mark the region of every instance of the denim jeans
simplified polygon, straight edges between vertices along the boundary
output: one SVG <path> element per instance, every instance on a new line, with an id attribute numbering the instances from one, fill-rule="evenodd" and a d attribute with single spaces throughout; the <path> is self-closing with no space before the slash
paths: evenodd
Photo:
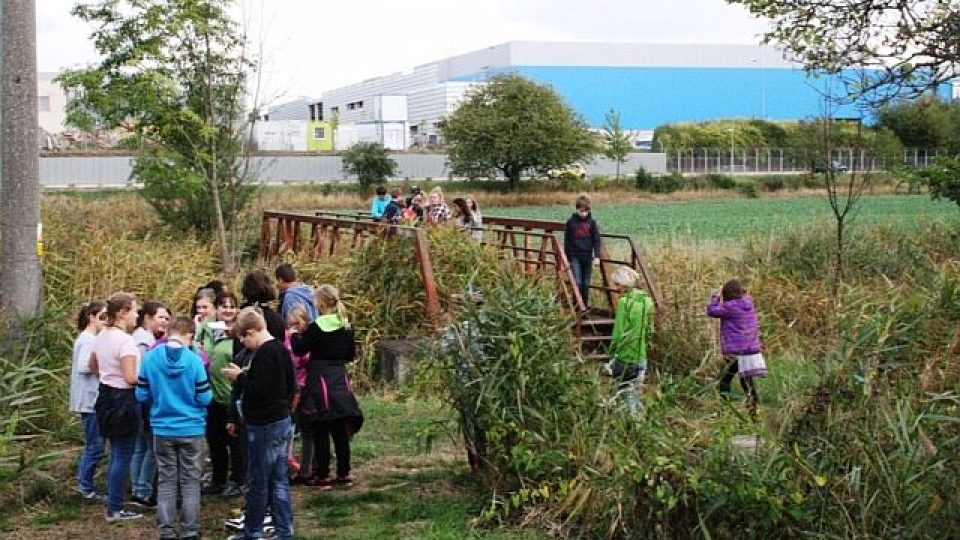
<path id="1" fill-rule="evenodd" d="M 81 418 L 84 428 L 85 447 L 80 459 L 78 467 L 78 489 L 84 494 L 96 491 L 94 480 L 95 472 L 104 453 L 105 443 L 100 434 L 95 413 L 82 413 Z"/>
<path id="2" fill-rule="evenodd" d="M 159 471 L 157 490 L 157 519 L 160 539 L 174 539 L 198 536 L 200 527 L 200 478 L 203 437 L 170 438 L 155 437 L 153 442 Z M 181 500 L 178 506 L 178 486 Z M 177 527 L 178 520 L 180 525 L 178 534 Z"/>
<path id="3" fill-rule="evenodd" d="M 136 435 L 136 441 L 131 463 L 130 473 L 133 496 L 145 500 L 150 499 L 153 494 L 153 483 L 157 470 L 157 464 L 153 447 L 153 436 L 141 430 Z"/>
<path id="4" fill-rule="evenodd" d="M 288 417 L 274 423 L 263 426 L 246 425 L 247 446 L 248 486 L 244 527 L 244 533 L 247 538 L 261 538 L 263 521 L 268 502 L 272 511 L 273 521 L 278 538 L 286 540 L 293 538 L 293 522 L 292 505 L 288 475 L 288 454 L 293 435 L 292 420 Z"/>
<path id="5" fill-rule="evenodd" d="M 109 439 L 111 448 L 108 468 L 107 509 L 110 513 L 117 512 L 123 509 L 127 481 L 129 477 L 130 465 L 136 441 L 137 433 Z"/>
<path id="6" fill-rule="evenodd" d="M 590 287 L 592 276 L 593 262 L 592 258 L 582 258 L 575 256 L 570 256 L 569 262 L 574 279 L 578 287 L 585 306 L 589 308 L 589 301 Z"/>

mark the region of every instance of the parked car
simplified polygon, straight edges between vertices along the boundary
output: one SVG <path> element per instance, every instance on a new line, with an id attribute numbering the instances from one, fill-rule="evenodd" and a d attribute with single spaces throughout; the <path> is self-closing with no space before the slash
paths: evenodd
<path id="1" fill-rule="evenodd" d="M 586 178 L 586 171 L 583 165 L 579 163 L 572 163 L 560 168 L 547 170 L 547 177 L 551 179 L 578 179 L 582 180 Z"/>
<path id="2" fill-rule="evenodd" d="M 840 161 L 834 159 L 830 164 L 830 171 L 836 173 L 845 173 L 849 171 L 848 166 Z M 823 164 L 815 164 L 813 168 L 813 173 L 823 173 L 827 172 L 827 167 Z"/>

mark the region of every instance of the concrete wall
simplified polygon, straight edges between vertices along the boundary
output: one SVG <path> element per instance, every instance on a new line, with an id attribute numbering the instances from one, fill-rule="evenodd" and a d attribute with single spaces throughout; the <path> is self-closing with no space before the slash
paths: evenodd
<path id="1" fill-rule="evenodd" d="M 40 161 L 41 186 L 52 188 L 85 187 L 118 187 L 127 186 L 132 167 L 132 157 L 72 157 L 42 157 Z M 341 158 L 337 156 L 260 156 L 254 158 L 252 168 L 265 183 L 344 181 Z M 447 179 L 450 173 L 446 154 L 393 154 L 393 159 L 397 161 L 399 168 L 397 179 Z M 621 168 L 621 174 L 630 175 L 641 165 L 647 170 L 654 173 L 666 172 L 666 155 L 658 153 L 633 153 Z M 615 164 L 605 159 L 600 159 L 595 162 L 584 164 L 588 174 L 614 175 Z"/>

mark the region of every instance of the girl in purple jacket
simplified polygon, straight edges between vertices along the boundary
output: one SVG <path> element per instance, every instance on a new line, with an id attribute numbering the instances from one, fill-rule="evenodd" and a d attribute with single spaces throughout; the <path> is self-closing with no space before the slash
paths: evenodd
<path id="1" fill-rule="evenodd" d="M 718 384 L 720 393 L 725 399 L 729 397 L 731 382 L 734 374 L 739 373 L 740 383 L 747 397 L 748 412 L 755 416 L 759 399 L 753 379 L 767 376 L 767 370 L 763 356 L 756 310 L 751 299 L 738 280 L 731 280 L 724 284 L 719 294 L 714 294 L 707 309 L 708 316 L 721 319 L 721 330 L 722 352 L 728 364 Z"/>

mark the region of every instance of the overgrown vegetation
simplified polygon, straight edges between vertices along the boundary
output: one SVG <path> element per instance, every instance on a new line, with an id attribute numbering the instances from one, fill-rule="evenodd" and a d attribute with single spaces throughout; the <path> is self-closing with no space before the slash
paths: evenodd
<path id="1" fill-rule="evenodd" d="M 471 495 L 454 499 L 457 512 L 480 516 L 483 527 L 501 523 L 575 537 L 875 537 L 956 536 L 958 428 L 960 375 L 953 346 L 960 319 L 960 243 L 955 216 L 930 219 L 930 200 L 902 197 L 867 199 L 849 237 L 848 264 L 838 306 L 829 299 L 831 233 L 814 222 L 786 229 L 772 225 L 772 215 L 800 222 L 823 201 L 719 201 L 639 206 L 640 214 L 628 215 L 626 207 L 597 206 L 603 228 L 646 238 L 662 219 L 704 218 L 689 233 L 698 236 L 727 229 L 717 245 L 739 244 L 744 235 L 742 215 L 759 215 L 761 205 L 771 205 L 760 231 L 743 249 L 650 248 L 650 260 L 664 294 L 643 417 L 627 418 L 613 397 L 613 387 L 593 364 L 578 360 L 569 334 L 572 319 L 557 304 L 552 282 L 502 267 L 494 251 L 483 248 L 450 228 L 429 232 L 439 291 L 445 300 L 471 283 L 485 291 L 485 306 L 462 311 L 445 304 L 471 330 L 459 351 L 483 360 L 464 365 L 455 355 L 437 356 L 423 372 L 417 389 L 459 407 L 470 406 L 486 432 L 486 467 L 479 479 L 485 504 L 473 501 L 474 482 L 462 476 L 447 488 Z M 186 309 L 195 287 L 216 274 L 217 261 L 210 248 L 158 227 L 156 218 L 137 205 L 117 204 L 124 195 L 106 199 L 54 198 L 47 201 L 46 318 L 38 323 L 30 350 L 0 357 L 0 419 L 5 421 L 0 472 L 8 487 L 0 490 L 6 508 L 34 507 L 53 497 L 48 479 L 51 453 L 76 445 L 80 435 L 65 406 L 72 310 L 79 301 L 120 289 L 170 301 L 178 312 Z M 358 330 L 363 354 L 353 367 L 360 389 L 373 389 L 374 344 L 384 336 L 429 336 L 432 330 L 424 324 L 424 295 L 407 240 L 394 237 L 370 244 L 347 259 L 313 261 L 287 254 L 306 282 L 339 284 Z M 715 394 L 712 381 L 721 364 L 714 328 L 702 313 L 709 293 L 732 275 L 745 280 L 759 307 L 772 377 L 761 383 L 761 419 L 755 424 Z M 357 530 L 405 536 L 392 527 L 423 519 L 437 519 L 464 535 L 467 527 L 451 515 L 437 513 L 432 487 L 441 480 L 433 473 L 416 481 L 422 498 L 405 513 L 380 512 L 381 505 L 399 505 L 408 498 L 385 493 L 369 508 L 376 516 L 368 528 L 343 512 L 344 503 L 366 505 L 367 499 L 307 502 L 302 508 L 317 525 L 350 521 Z M 358 445 L 357 454 L 366 460 L 381 449 Z M 45 519 L 73 519 L 67 507 Z M 527 216 L 559 209 L 516 209 Z M 884 218 L 896 213 L 903 222 L 883 225 Z M 105 214 L 125 226 L 102 225 Z M 427 528 L 409 534 L 429 536 Z"/>
<path id="2" fill-rule="evenodd" d="M 235 219 L 252 198 L 252 172 L 246 159 L 249 133 L 256 113 L 247 111 L 247 78 L 254 65 L 246 48 L 246 37 L 229 13 L 230 3 L 224 0 L 170 0 L 132 1 L 98 0 L 76 4 L 71 13 L 95 27 L 91 36 L 102 59 L 94 66 L 66 71 L 56 79 L 65 89 L 77 95 L 67 105 L 67 122 L 84 130 L 124 127 L 137 141 L 138 154 L 133 169 L 133 180 L 144 183 L 140 193 L 151 205 L 165 224 L 218 241 L 223 267 L 232 275 L 234 264 Z"/>

